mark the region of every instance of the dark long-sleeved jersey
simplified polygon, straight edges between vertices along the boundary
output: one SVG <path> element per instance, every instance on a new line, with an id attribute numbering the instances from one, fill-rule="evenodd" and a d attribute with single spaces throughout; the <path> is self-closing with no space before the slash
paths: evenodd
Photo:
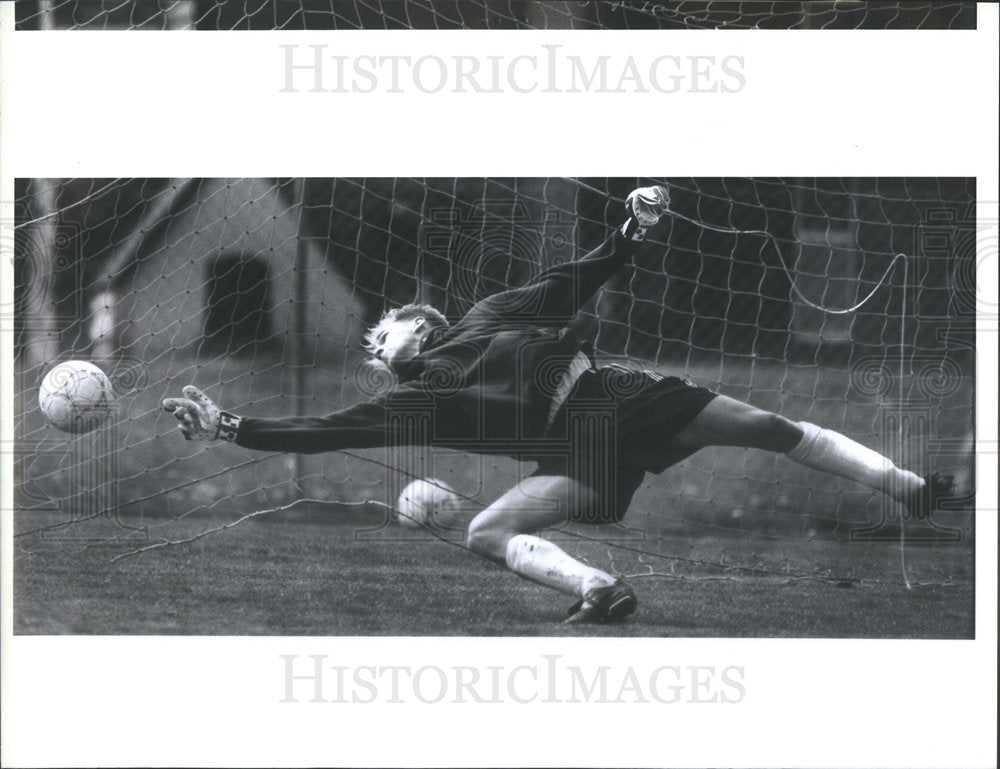
<path id="1" fill-rule="evenodd" d="M 549 267 L 524 285 L 497 293 L 477 303 L 464 317 L 452 326 L 433 328 L 424 339 L 420 353 L 398 373 L 400 381 L 387 394 L 322 417 L 242 418 L 236 428 L 235 443 L 251 449 L 308 453 L 398 445 L 429 444 L 479 453 L 521 456 L 535 443 L 544 446 L 548 414 L 558 381 L 584 345 L 567 325 L 579 310 L 631 255 L 635 245 L 616 230 L 602 245 L 579 260 Z"/>

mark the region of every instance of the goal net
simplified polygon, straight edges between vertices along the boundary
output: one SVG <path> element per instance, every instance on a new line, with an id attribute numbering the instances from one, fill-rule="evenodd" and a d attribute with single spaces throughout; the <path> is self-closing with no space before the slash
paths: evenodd
<path id="1" fill-rule="evenodd" d="M 490 29 L 973 29 L 976 22 L 976 2 L 929 2 L 828 0 L 824 1 L 756 0 L 737 2 L 715 0 L 656 2 L 645 0 L 452 0 L 291 0 L 276 3 L 271 0 L 160 0 L 156 2 L 117 2 L 113 0 L 23 0 L 17 4 L 16 20 L 19 29 L 192 29 L 197 30 Z"/>
<path id="2" fill-rule="evenodd" d="M 19 179 L 15 235 L 17 394 L 17 547 L 23 552 L 101 543 L 117 555 L 184 541 L 259 514 L 349 516 L 355 537 L 384 543 L 437 536 L 460 544 L 462 523 L 531 469 L 512 460 L 446 451 L 351 451 L 302 457 L 184 441 L 159 402 L 194 383 L 228 410 L 248 416 L 322 415 L 372 396 L 384 386 L 363 363 L 362 333 L 385 309 L 414 301 L 430 302 L 456 320 L 478 299 L 592 248 L 621 220 L 625 195 L 636 186 L 662 182 L 672 189 L 672 216 L 652 231 L 629 268 L 610 280 L 576 319 L 577 332 L 594 342 L 599 362 L 618 362 L 679 376 L 768 410 L 840 431 L 920 473 L 929 468 L 955 476 L 960 489 L 973 489 L 976 285 L 975 185 L 971 179 L 634 178 L 341 178 L 333 179 Z M 926 520 L 910 520 L 878 493 L 759 450 L 706 449 L 659 476 L 647 476 L 620 527 L 564 527 L 551 535 L 579 556 L 621 573 L 711 578 L 736 574 L 871 582 L 900 580 L 897 548 L 904 537 L 910 580 L 946 584 L 971 582 L 972 500 L 952 500 Z M 55 361 L 89 359 L 108 372 L 119 400 L 111 418 L 94 432 L 72 437 L 45 425 L 37 404 L 37 384 Z M 430 533 L 394 525 L 391 512 L 399 486 L 414 477 L 439 477 L 465 500 L 453 527 Z"/>

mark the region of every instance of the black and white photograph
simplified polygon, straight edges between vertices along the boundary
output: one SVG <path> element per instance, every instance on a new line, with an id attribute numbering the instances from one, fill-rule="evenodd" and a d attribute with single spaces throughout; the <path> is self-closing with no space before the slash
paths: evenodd
<path id="1" fill-rule="evenodd" d="M 821 766 L 995 766 L 997 273 L 996 94 L 996 7 L 968 2 L 535 2 L 531 0 L 299 0 L 288 2 L 34 0 L 2 7 L 2 240 L 4 765 Z M 478 748 L 488 720 L 534 744 L 582 719 L 664 735 L 615 745 Z M 84 704 L 121 720 L 113 737 L 88 714 L 65 726 L 72 738 L 47 742 L 39 718 L 61 717 Z M 909 741 L 885 734 L 960 694 L 969 700 Z M 460 736 L 417 756 L 405 745 L 443 722 Z M 911 103 L 924 92 L 963 101 L 970 113 Z M 823 751 L 816 742 L 833 729 L 852 736 Z M 930 45 L 944 52 L 936 69 L 919 54 Z M 335 722 L 336 745 L 320 737 Z"/>
<path id="2" fill-rule="evenodd" d="M 16 336 L 20 381 L 15 633 L 550 635 L 965 638 L 973 636 L 975 342 L 974 179 L 342 179 L 29 180 L 19 184 L 24 252 L 17 264 L 24 329 Z"/>

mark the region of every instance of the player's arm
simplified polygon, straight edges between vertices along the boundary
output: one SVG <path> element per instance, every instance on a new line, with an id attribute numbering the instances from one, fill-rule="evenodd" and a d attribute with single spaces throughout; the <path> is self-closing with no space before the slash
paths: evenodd
<path id="1" fill-rule="evenodd" d="M 564 326 L 607 280 L 622 268 L 633 254 L 635 244 L 616 231 L 603 243 L 581 259 L 549 267 L 524 285 L 499 292 L 484 299 L 475 305 L 466 316 L 470 321 L 507 319 L 530 322 L 535 325 Z"/>
<path id="2" fill-rule="evenodd" d="M 637 242 L 644 237 L 646 228 L 655 224 L 669 208 L 670 199 L 667 187 L 658 186 L 636 189 L 626 200 L 627 220 L 620 228 L 616 228 L 603 243 L 580 259 L 549 267 L 523 286 L 502 291 L 479 302 L 465 317 L 488 319 L 508 318 L 529 321 L 537 325 L 563 326 L 572 319 L 580 308 L 587 303 L 604 283 L 621 269 L 633 255 Z"/>
<path id="3" fill-rule="evenodd" d="M 197 388 L 188 386 L 183 388 L 184 398 L 168 398 L 163 401 L 163 408 L 179 420 L 181 430 L 187 440 L 225 440 L 250 449 L 302 453 L 316 453 L 353 448 L 360 449 L 387 445 L 386 406 L 378 401 L 363 402 L 323 417 L 245 418 L 220 410 L 216 404 Z"/>

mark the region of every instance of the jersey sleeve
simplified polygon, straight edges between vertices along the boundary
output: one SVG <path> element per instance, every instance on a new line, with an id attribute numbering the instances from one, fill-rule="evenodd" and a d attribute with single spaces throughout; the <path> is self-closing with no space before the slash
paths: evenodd
<path id="1" fill-rule="evenodd" d="M 387 407 L 383 401 L 367 401 L 322 417 L 250 418 L 240 418 L 235 430 L 234 442 L 241 447 L 260 450 L 299 453 L 317 453 L 341 450 L 350 448 L 359 449 L 385 446 L 389 440 L 387 433 Z"/>
<path id="2" fill-rule="evenodd" d="M 524 285 L 494 294 L 476 304 L 464 318 L 472 322 L 507 319 L 560 327 L 568 323 L 605 282 L 619 270 L 633 254 L 636 243 L 624 237 L 617 229 L 601 245 L 580 259 L 549 267 Z"/>

